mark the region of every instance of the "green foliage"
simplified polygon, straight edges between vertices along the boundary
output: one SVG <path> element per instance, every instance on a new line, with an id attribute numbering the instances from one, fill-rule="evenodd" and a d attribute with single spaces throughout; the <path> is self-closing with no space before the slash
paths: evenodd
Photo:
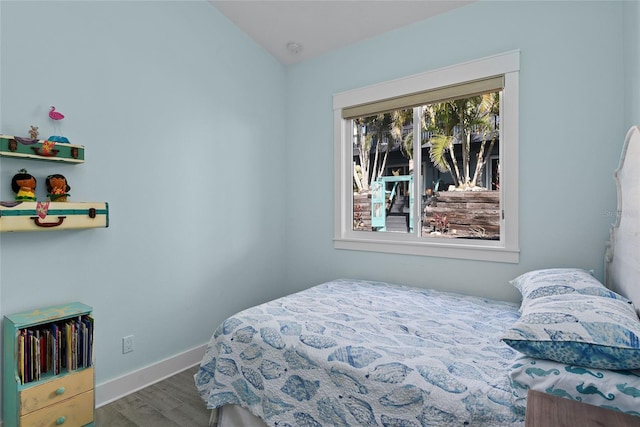
<path id="1" fill-rule="evenodd" d="M 446 156 L 448 151 L 449 150 L 453 149 L 453 137 L 439 134 L 441 135 L 433 135 L 429 140 L 431 144 L 430 153 L 430 160 L 439 171 L 444 172 L 451 172 Z"/>
<path id="2" fill-rule="evenodd" d="M 499 112 L 499 104 L 500 96 L 499 91 L 466 98 L 451 100 L 426 106 L 425 105 L 423 119 L 426 129 L 434 135 L 429 140 L 431 145 L 430 158 L 433 164 L 442 172 L 450 172 L 457 186 L 466 188 L 476 186 L 476 181 L 480 178 L 486 159 L 486 154 L 490 153 L 495 139 L 495 127 L 494 118 Z M 483 141 L 476 159 L 476 170 L 472 178 L 469 170 L 471 150 L 471 136 L 473 132 L 483 134 Z M 453 149 L 455 141 L 462 145 L 462 171 L 459 170 Z M 486 144 L 487 136 L 491 136 L 491 142 L 487 148 Z"/>

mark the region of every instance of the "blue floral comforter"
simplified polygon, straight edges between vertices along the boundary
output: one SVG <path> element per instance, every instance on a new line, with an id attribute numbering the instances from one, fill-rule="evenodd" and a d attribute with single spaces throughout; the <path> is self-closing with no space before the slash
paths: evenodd
<path id="1" fill-rule="evenodd" d="M 195 379 L 197 388 L 210 409 L 233 403 L 243 406 L 270 426 L 474 426 L 523 426 L 524 411 L 513 406 L 509 370 L 518 354 L 500 341 L 501 333 L 519 318 L 518 305 L 474 297 L 376 282 L 336 280 L 240 312 L 224 321 L 214 333 Z"/>

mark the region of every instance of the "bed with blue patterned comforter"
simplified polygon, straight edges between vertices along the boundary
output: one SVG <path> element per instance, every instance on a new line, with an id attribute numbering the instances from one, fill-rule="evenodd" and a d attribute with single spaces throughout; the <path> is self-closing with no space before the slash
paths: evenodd
<path id="1" fill-rule="evenodd" d="M 199 393 L 211 409 L 231 404 L 243 406 L 270 426 L 473 426 L 523 426 L 524 410 L 513 404 L 509 369 L 519 354 L 500 341 L 501 334 L 519 318 L 518 305 L 474 297 L 376 282 L 343 280 L 329 282 L 240 312 L 224 321 L 214 332 L 195 378 Z"/>

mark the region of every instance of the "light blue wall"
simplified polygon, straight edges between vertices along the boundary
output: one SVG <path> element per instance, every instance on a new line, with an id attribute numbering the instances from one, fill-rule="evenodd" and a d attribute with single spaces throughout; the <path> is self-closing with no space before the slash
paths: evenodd
<path id="1" fill-rule="evenodd" d="M 285 92 L 285 68 L 205 1 L 173 2 L 1 2 L 1 133 L 26 136 L 30 124 L 39 125 L 43 138 L 54 132 L 46 113 L 53 104 L 66 116 L 61 125 L 64 136 L 86 148 L 86 164 L 70 165 L 3 158 L 0 162 L 0 199 L 13 200 L 9 179 L 23 166 L 38 178 L 38 197 L 45 200 L 44 177 L 51 173 L 64 173 L 72 187 L 70 201 L 109 201 L 111 226 L 107 229 L 1 234 L 1 313 L 8 313 L 77 299 L 95 308 L 98 384 L 205 343 L 221 320 L 242 308 L 283 294 L 284 223 L 280 212 L 285 202 L 283 193 L 271 190 L 284 186 Z M 135 352 L 121 355 L 121 337 L 135 335 Z"/>
<path id="2" fill-rule="evenodd" d="M 636 0 L 624 1 L 624 43 L 625 97 L 625 122 L 628 127 L 635 125 L 640 125 L 640 32 L 639 28 L 640 16 L 640 2 Z"/>
<path id="3" fill-rule="evenodd" d="M 287 214 L 287 283 L 292 291 L 335 277 L 370 278 L 515 300 L 518 296 L 507 282 L 521 272 L 535 268 L 555 266 L 577 266 L 595 270 L 597 276 L 602 278 L 604 249 L 616 204 L 612 172 L 617 165 L 621 146 L 626 131 L 623 118 L 623 4 L 619 2 L 502 2 L 483 1 L 289 68 L 288 78 L 288 173 L 287 188 L 291 197 Z M 339 92 L 515 49 L 521 50 L 520 101 L 520 264 L 507 264 L 335 250 L 333 246 L 333 153 L 332 94 Z"/>
<path id="4" fill-rule="evenodd" d="M 638 86 L 637 21 L 622 16 L 631 11 L 638 18 L 638 6 L 616 2 L 482 2 L 285 69 L 205 2 L 0 2 L 0 133 L 25 134 L 30 124 L 38 125 L 45 136 L 53 131 L 45 113 L 52 104 L 68 116 L 62 123 L 63 134 L 87 149 L 87 163 L 76 166 L 0 159 L 0 199 L 12 199 L 8 180 L 22 166 L 40 178 L 39 196 L 43 198 L 43 177 L 55 171 L 68 176 L 73 201 L 106 200 L 111 204 L 110 229 L 0 235 L 0 313 L 77 299 L 95 307 L 99 383 L 204 343 L 220 320 L 241 308 L 336 277 L 371 278 L 512 299 L 518 298 L 506 281 L 524 270 L 553 265 L 575 265 L 593 269 L 602 277 L 602 254 L 616 204 L 612 175 L 627 127 L 640 112 L 640 98 L 626 93 L 625 84 Z M 334 93 L 514 49 L 521 49 L 520 231 L 521 261 L 518 265 L 333 250 L 333 148 L 332 97 Z M 121 336 L 136 336 L 136 352 L 121 355 Z"/>

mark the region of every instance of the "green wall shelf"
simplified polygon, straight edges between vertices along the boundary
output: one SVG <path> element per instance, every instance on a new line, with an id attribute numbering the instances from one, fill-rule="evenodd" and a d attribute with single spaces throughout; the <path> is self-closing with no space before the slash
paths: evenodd
<path id="1" fill-rule="evenodd" d="M 73 164 L 84 163 L 84 146 L 74 144 L 59 142 L 55 142 L 44 140 L 37 140 L 5 135 L 0 135 L 0 156 L 9 157 L 50 161 L 69 163 Z"/>

